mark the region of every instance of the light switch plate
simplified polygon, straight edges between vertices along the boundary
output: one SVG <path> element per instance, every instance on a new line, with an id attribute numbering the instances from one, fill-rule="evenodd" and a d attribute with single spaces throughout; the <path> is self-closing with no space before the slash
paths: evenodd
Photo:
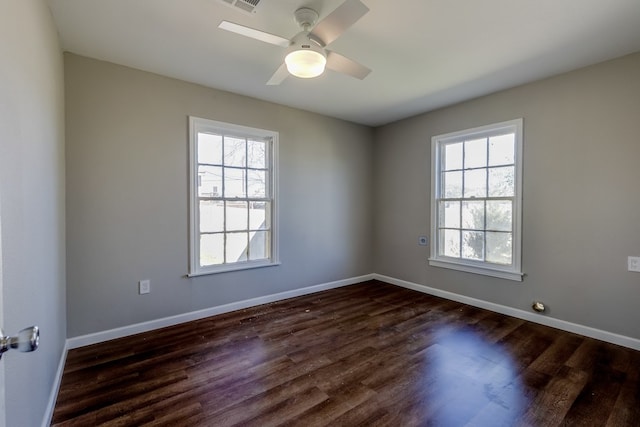
<path id="1" fill-rule="evenodd" d="M 151 293 L 150 292 L 150 280 L 143 280 L 139 281 L 139 295 Z"/>
<path id="2" fill-rule="evenodd" d="M 628 271 L 639 272 L 640 272 L 640 257 L 635 257 L 629 256 L 628 259 Z"/>

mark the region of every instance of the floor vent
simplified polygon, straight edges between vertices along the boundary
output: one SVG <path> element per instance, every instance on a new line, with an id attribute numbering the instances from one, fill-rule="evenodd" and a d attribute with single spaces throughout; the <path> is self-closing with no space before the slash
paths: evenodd
<path id="1" fill-rule="evenodd" d="M 263 0 L 218 0 L 227 5 L 232 7 L 237 10 L 250 14 L 256 13 L 258 6 Z"/>

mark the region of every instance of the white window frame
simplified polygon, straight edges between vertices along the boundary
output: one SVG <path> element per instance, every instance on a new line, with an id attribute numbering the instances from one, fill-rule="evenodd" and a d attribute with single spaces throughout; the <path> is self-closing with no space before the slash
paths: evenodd
<path id="1" fill-rule="evenodd" d="M 523 276 L 522 269 L 522 160 L 523 134 L 523 118 L 512 120 L 432 137 L 431 144 L 431 253 L 428 265 L 517 281 L 522 281 Z M 441 169 L 442 147 L 446 144 L 504 134 L 506 132 L 515 134 L 515 151 L 514 156 L 515 166 L 512 228 L 513 232 L 512 241 L 512 264 L 506 266 L 480 261 L 450 257 L 438 254 L 439 242 L 440 237 L 438 232 L 439 216 L 438 203 L 442 189 L 441 180 Z"/>
<path id="2" fill-rule="evenodd" d="M 278 205 L 277 201 L 278 181 L 278 145 L 279 133 L 274 131 L 255 128 L 190 116 L 189 121 L 189 181 L 190 206 L 189 272 L 189 277 L 280 265 L 278 246 Z M 198 154 L 197 137 L 199 132 L 229 135 L 246 138 L 256 138 L 265 139 L 270 141 L 269 161 L 267 167 L 269 179 L 267 185 L 267 198 L 271 205 L 270 244 L 270 258 L 262 260 L 251 260 L 207 266 L 200 266 L 200 231 L 198 181 Z"/>

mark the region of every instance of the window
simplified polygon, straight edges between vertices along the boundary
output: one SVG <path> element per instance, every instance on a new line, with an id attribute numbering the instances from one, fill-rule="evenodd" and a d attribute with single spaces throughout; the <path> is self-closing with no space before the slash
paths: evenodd
<path id="1" fill-rule="evenodd" d="M 510 121 L 438 136 L 432 137 L 432 153 L 431 232 L 432 236 L 430 265 L 514 280 L 521 281 L 521 199 L 522 177 L 522 119 Z"/>
<path id="2" fill-rule="evenodd" d="M 278 133 L 199 118 L 190 116 L 190 276 L 273 265 L 277 265 L 276 206 L 276 160 Z"/>

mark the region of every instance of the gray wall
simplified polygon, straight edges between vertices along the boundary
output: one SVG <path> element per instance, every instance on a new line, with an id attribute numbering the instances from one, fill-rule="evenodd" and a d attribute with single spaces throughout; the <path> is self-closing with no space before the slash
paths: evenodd
<path id="1" fill-rule="evenodd" d="M 535 298 L 544 301 L 550 309 L 548 316 L 640 339 L 640 312 L 639 307 L 640 273 L 627 272 L 627 256 L 640 254 L 640 53 L 618 59 L 411 118 L 376 129 L 374 157 L 375 171 L 375 272 L 396 278 L 527 311 Z M 523 266 L 526 277 L 521 283 L 427 266 L 428 249 L 417 245 L 417 236 L 429 233 L 430 161 L 431 136 L 511 119 L 524 117 Z"/>
<path id="2" fill-rule="evenodd" d="M 36 324 L 41 328 L 40 348 L 36 352 L 27 354 L 10 351 L 2 357 L 0 369 L 5 369 L 6 397 L 6 412 L 0 407 L 0 424 L 5 420 L 7 426 L 36 426 L 42 423 L 66 336 L 65 302 L 64 125 L 63 60 L 52 18 L 44 1 L 38 0 L 0 1 L 0 212 L 2 257 L 0 262 L 1 282 L 0 326 L 8 333 L 15 333 L 24 327 Z"/>
<path id="3" fill-rule="evenodd" d="M 411 118 L 373 130 L 349 123 L 66 53 L 67 157 L 68 337 L 72 337 L 269 294 L 374 272 L 526 311 L 534 299 L 541 299 L 549 308 L 548 316 L 640 339 L 636 306 L 640 274 L 626 272 L 626 256 L 640 254 L 638 211 L 640 194 L 634 187 L 639 180 L 640 135 L 640 54 L 632 55 Z M 527 275 L 522 283 L 428 267 L 428 248 L 417 246 L 417 236 L 429 233 L 430 136 L 519 117 L 524 117 L 524 174 L 523 269 Z M 191 115 L 280 131 L 281 266 L 187 279 L 187 119 Z M 151 279 L 152 294 L 137 296 L 136 283 L 143 278 Z"/>
<path id="4" fill-rule="evenodd" d="M 68 335 L 73 337 L 256 297 L 367 274 L 372 271 L 372 150 L 373 130 L 366 127 L 71 54 L 65 54 L 66 119 L 67 131 L 66 159 L 67 217 Z M 188 265 L 187 119 L 189 115 L 272 130 L 280 132 L 279 162 L 280 248 L 281 266 L 185 279 Z M 141 296 L 136 293 L 139 279 L 151 279 L 151 294 Z"/>

